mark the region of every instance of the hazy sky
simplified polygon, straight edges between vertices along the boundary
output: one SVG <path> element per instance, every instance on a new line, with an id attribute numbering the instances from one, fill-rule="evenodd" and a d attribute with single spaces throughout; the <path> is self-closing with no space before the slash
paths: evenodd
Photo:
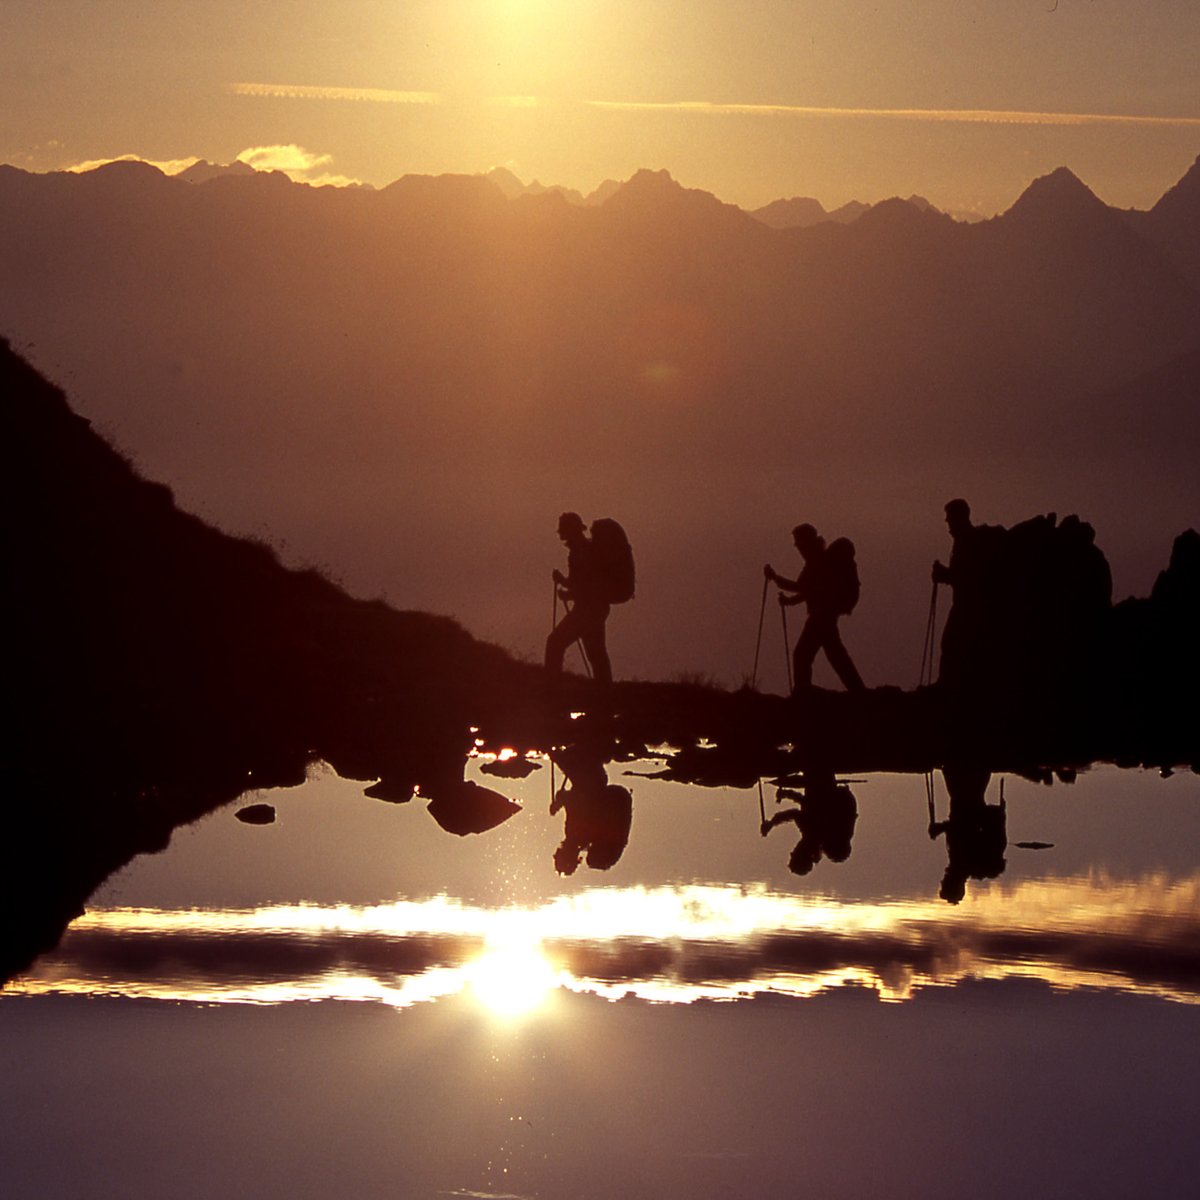
<path id="1" fill-rule="evenodd" d="M 788 194 L 814 195 L 828 206 L 920 191 L 942 207 L 990 212 L 1007 207 L 1030 179 L 1067 164 L 1110 204 L 1147 207 L 1186 171 L 1200 149 L 1200 7 L 1192 0 L 681 0 L 290 0 L 262 6 L 222 0 L 0 0 L 0 161 L 43 171 L 131 153 L 162 162 L 198 156 L 223 163 L 257 148 L 256 165 L 291 165 L 301 179 L 351 178 L 382 185 L 408 172 L 478 171 L 505 164 L 522 177 L 590 189 L 606 177 L 626 178 L 640 167 L 667 167 L 680 181 L 750 207 Z"/>

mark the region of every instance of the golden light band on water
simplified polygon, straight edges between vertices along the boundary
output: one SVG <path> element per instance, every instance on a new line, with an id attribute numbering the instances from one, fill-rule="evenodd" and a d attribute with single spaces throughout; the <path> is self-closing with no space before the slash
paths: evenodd
<path id="1" fill-rule="evenodd" d="M 1200 1003 L 1200 874 L 1180 881 L 1156 875 L 1128 882 L 1095 877 L 984 888 L 956 908 L 938 902 L 891 901 L 872 904 L 727 886 L 599 889 L 561 896 L 533 908 L 484 908 L 442 897 L 365 907 L 296 904 L 244 910 L 166 910 L 122 908 L 92 911 L 73 924 L 58 949 L 9 987 L 10 993 L 109 995 L 213 1003 L 276 1003 L 322 999 L 377 1001 L 399 1009 L 466 992 L 494 1012 L 513 1015 L 536 1009 L 557 988 L 615 999 L 629 995 L 660 1003 L 733 1000 L 764 994 L 804 997 L 847 986 L 870 988 L 886 1001 L 907 1000 L 923 988 L 949 986 L 968 979 L 1035 979 L 1060 989 L 1089 988 L 1156 996 L 1184 1003 Z"/>

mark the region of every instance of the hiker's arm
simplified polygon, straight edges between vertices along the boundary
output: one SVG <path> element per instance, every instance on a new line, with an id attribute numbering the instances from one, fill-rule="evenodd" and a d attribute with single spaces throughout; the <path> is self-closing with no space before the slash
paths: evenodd
<path id="1" fill-rule="evenodd" d="M 777 585 L 780 589 L 779 596 L 779 604 L 784 607 L 797 605 L 806 602 L 808 598 L 808 585 L 801 577 L 793 581 L 777 577 Z M 794 593 L 786 596 L 785 592 Z"/>
<path id="2" fill-rule="evenodd" d="M 574 599 L 574 593 L 572 589 L 572 582 L 569 575 L 565 575 L 559 570 L 555 569 L 552 574 L 554 582 L 558 589 L 558 594 L 560 599 L 569 602 Z"/>
<path id="3" fill-rule="evenodd" d="M 795 580 L 788 579 L 778 574 L 769 564 L 764 567 L 764 576 L 769 580 L 773 582 L 781 589 L 786 591 L 795 592 L 800 589 L 800 584 L 799 579 Z"/>
<path id="4" fill-rule="evenodd" d="M 939 584 L 951 584 L 953 581 L 953 574 L 950 567 L 943 565 L 939 559 L 933 563 L 932 572 L 932 581 Z"/>

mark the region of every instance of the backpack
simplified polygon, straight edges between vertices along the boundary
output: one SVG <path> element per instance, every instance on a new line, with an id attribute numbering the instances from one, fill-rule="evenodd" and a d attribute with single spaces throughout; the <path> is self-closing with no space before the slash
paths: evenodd
<path id="1" fill-rule="evenodd" d="M 632 550 L 625 531 L 615 519 L 601 517 L 590 525 L 591 541 L 601 583 L 601 592 L 605 601 L 611 604 L 625 603 L 633 598 L 635 589 L 635 568 Z"/>
<path id="2" fill-rule="evenodd" d="M 834 540 L 826 550 L 830 599 L 837 614 L 846 615 L 851 613 L 859 600 L 861 588 L 855 558 L 855 547 L 850 539 L 843 537 Z"/>

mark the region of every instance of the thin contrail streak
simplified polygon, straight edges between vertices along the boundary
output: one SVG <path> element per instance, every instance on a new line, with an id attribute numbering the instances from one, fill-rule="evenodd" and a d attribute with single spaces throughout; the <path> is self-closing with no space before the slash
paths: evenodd
<path id="1" fill-rule="evenodd" d="M 1189 127 L 1200 126 L 1200 117 L 1167 117 L 1119 114 L 1063 113 L 1015 110 L 820 107 L 789 105 L 722 103 L 700 101 L 656 102 L 634 101 L 586 101 L 589 107 L 617 111 L 669 112 L 706 115 L 749 115 L 885 119 L 939 122 L 1080 126 L 1101 124 L 1175 126 Z"/>
<path id="2" fill-rule="evenodd" d="M 613 112 L 675 113 L 688 115 L 767 116 L 785 117 L 899 120 L 944 123 L 971 123 L 1013 125 L 1092 126 L 1102 125 L 1187 128 L 1200 126 L 1200 116 L 1158 116 L 1131 114 L 1055 112 L 1020 110 L 845 107 L 699 101 L 647 101 L 583 100 L 584 107 Z M 230 83 L 229 92 L 243 96 L 292 99 L 310 99 L 425 106 L 445 104 L 449 97 L 437 92 L 253 82 Z M 496 96 L 483 98 L 488 102 L 530 108 L 555 103 L 550 99 L 533 96 Z"/>

